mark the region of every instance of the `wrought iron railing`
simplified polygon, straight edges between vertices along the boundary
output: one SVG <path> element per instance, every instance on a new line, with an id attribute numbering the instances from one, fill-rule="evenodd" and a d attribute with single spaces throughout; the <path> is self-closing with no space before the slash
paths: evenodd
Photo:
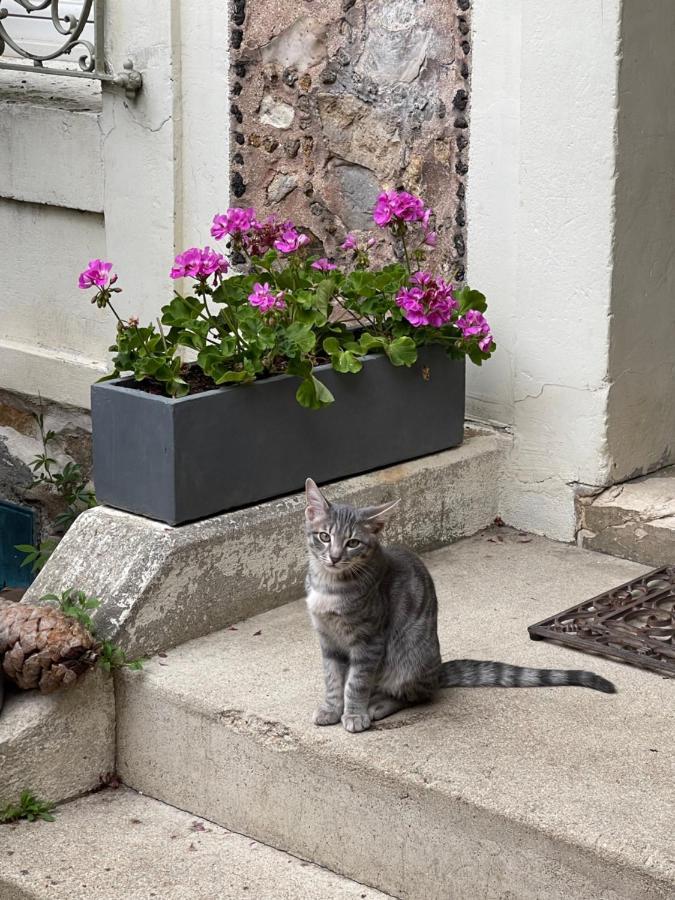
<path id="1" fill-rule="evenodd" d="M 13 0 L 15 6 L 19 6 L 29 14 L 43 12 L 48 14 L 55 37 L 54 47 L 44 48 L 49 52 L 36 52 L 35 48 L 30 50 L 11 34 L 7 26 L 11 19 L 16 19 L 18 14 L 12 12 L 4 5 L 10 0 L 0 0 L 0 69 L 26 71 L 70 77 L 89 78 L 118 85 L 124 89 L 128 97 L 133 98 L 142 87 L 142 74 L 134 69 L 131 59 L 124 63 L 124 72 L 115 74 L 105 59 L 104 48 L 104 0 L 83 0 L 80 12 L 65 12 L 59 9 L 61 0 Z M 49 62 L 66 62 L 73 52 L 79 52 L 77 67 L 62 67 L 50 66 Z M 83 33 L 88 24 L 93 24 L 93 42 L 84 38 Z M 16 58 L 17 62 L 8 62 L 9 52 Z"/>

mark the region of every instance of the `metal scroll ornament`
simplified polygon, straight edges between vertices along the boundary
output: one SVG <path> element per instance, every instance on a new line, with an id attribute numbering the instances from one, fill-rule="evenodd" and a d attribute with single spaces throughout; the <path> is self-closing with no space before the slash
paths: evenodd
<path id="1" fill-rule="evenodd" d="M 660 568 L 529 627 L 530 637 L 535 640 L 546 639 L 581 650 L 611 657 L 670 676 L 675 678 L 675 565 Z"/>
<path id="2" fill-rule="evenodd" d="M 10 16 L 9 10 L 3 7 L 0 0 L 0 68 L 21 71 L 28 71 L 70 77 L 86 77 L 111 83 L 123 88 L 129 98 L 133 98 L 142 87 L 142 75 L 134 69 L 131 61 L 124 62 L 124 73 L 115 75 L 105 60 L 104 49 L 104 0 L 83 0 L 79 14 L 60 12 L 60 0 L 14 0 L 29 14 L 48 10 L 53 28 L 61 43 L 49 53 L 32 52 L 21 46 L 11 35 L 7 29 L 6 24 Z M 48 67 L 44 64 L 71 56 L 74 51 L 79 53 L 77 70 Z M 94 42 L 83 39 L 82 35 L 93 11 Z M 18 56 L 31 64 L 8 62 L 3 57 L 9 48 Z"/>

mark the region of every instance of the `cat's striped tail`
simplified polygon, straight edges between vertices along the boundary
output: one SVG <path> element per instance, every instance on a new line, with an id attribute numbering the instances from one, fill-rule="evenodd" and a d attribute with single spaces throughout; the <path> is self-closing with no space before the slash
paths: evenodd
<path id="1" fill-rule="evenodd" d="M 580 670 L 545 669 L 522 667 L 500 662 L 468 660 L 451 660 L 441 664 L 440 687 L 484 687 L 488 686 L 513 687 L 581 686 L 608 693 L 616 693 L 616 688 L 613 683 L 592 672 Z"/>

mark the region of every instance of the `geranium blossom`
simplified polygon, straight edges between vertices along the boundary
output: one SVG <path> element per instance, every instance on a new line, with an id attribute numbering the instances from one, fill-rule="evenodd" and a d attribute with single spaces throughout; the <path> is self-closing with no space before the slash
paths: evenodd
<path id="1" fill-rule="evenodd" d="M 109 276 L 113 263 L 97 259 L 89 261 L 87 268 L 79 274 L 78 285 L 80 289 L 87 289 L 91 287 L 105 288 L 113 284 L 118 280 L 116 275 Z"/>
<path id="2" fill-rule="evenodd" d="M 229 208 L 225 214 L 219 214 L 214 217 L 211 229 L 211 235 L 218 240 L 226 236 L 239 236 L 249 231 L 253 226 L 255 222 L 255 210 L 252 208 Z"/>
<path id="3" fill-rule="evenodd" d="M 491 331 L 489 324 L 482 313 L 476 310 L 469 310 L 465 315 L 458 318 L 456 323 L 462 334 L 465 339 L 469 339 L 473 337 L 479 337 L 478 345 L 481 350 L 486 352 L 491 349 L 493 342 Z"/>
<path id="4" fill-rule="evenodd" d="M 394 220 L 406 222 L 422 222 L 427 212 L 422 199 L 405 191 L 385 191 L 378 196 L 373 212 L 373 219 L 379 227 L 384 228 Z"/>
<path id="5" fill-rule="evenodd" d="M 345 238 L 345 239 L 341 245 L 341 249 L 346 250 L 358 250 L 358 242 L 356 237 L 353 233 L 348 233 Z"/>
<path id="6" fill-rule="evenodd" d="M 282 233 L 287 226 L 287 223 L 279 223 L 273 214 L 263 222 L 253 221 L 249 231 L 241 235 L 244 248 L 250 256 L 261 256 L 273 247 L 276 240 L 280 238 Z"/>
<path id="7" fill-rule="evenodd" d="M 401 289 L 396 296 L 396 303 L 403 311 L 405 318 L 415 327 L 425 326 L 440 327 L 448 322 L 457 307 L 457 303 L 452 293 L 452 288 L 442 278 L 434 276 L 427 272 L 418 272 L 411 277 L 411 287 Z"/>
<path id="8" fill-rule="evenodd" d="M 296 251 L 301 247 L 309 243 L 309 237 L 297 231 L 297 230 L 291 221 L 284 224 L 283 231 L 278 239 L 274 241 L 274 247 L 282 253 L 291 253 Z"/>
<path id="9" fill-rule="evenodd" d="M 325 258 L 320 258 L 313 262 L 310 266 L 314 269 L 324 272 L 332 271 L 337 269 L 337 265 Z"/>
<path id="10" fill-rule="evenodd" d="M 170 273 L 172 279 L 187 277 L 199 279 L 204 279 L 214 274 L 219 275 L 228 271 L 229 264 L 223 255 L 216 252 L 209 247 L 199 248 L 193 247 L 178 255 L 175 260 L 175 264 Z"/>
<path id="11" fill-rule="evenodd" d="M 263 313 L 273 309 L 284 309 L 286 305 L 284 298 L 284 292 L 280 292 L 276 295 L 271 291 L 269 283 L 263 283 L 265 284 L 257 283 L 253 284 L 253 291 L 248 297 L 249 303 L 254 306 L 259 308 Z"/>

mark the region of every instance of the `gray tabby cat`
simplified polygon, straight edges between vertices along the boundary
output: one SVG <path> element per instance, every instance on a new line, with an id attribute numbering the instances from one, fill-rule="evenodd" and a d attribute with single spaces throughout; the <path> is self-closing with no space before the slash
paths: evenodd
<path id="1" fill-rule="evenodd" d="M 382 719 L 410 705 L 431 700 L 440 688 L 489 686 L 525 687 L 578 685 L 614 694 L 614 684 L 589 671 L 526 668 L 498 662 L 457 660 L 442 663 L 437 630 L 437 599 L 432 578 L 421 558 L 403 548 L 381 546 L 378 536 L 399 501 L 363 509 L 329 503 L 311 479 L 306 480 L 306 533 L 309 552 L 309 567 L 307 579 L 307 605 L 320 642 L 325 680 L 325 701 L 313 714 L 316 725 L 342 724 L 350 733 L 367 730 L 373 721 Z"/>

